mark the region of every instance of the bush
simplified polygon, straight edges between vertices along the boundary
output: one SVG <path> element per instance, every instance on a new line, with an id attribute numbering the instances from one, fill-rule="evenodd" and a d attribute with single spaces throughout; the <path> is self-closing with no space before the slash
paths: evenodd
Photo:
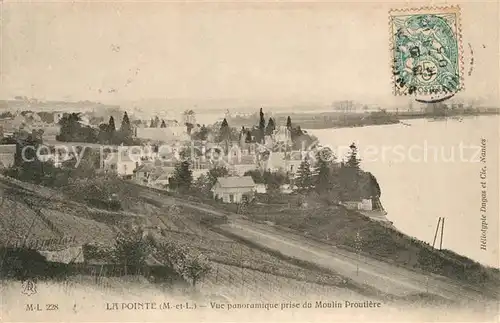
<path id="1" fill-rule="evenodd" d="M 70 197 L 76 200 L 83 201 L 97 208 L 116 211 L 124 209 L 127 204 L 134 203 L 139 197 L 138 188 L 113 175 L 106 175 L 88 179 L 79 178 L 71 180 L 69 186 L 65 188 L 64 192 Z"/>
<path id="2" fill-rule="evenodd" d="M 211 270 L 211 266 L 207 257 L 201 253 L 194 250 L 188 247 L 173 243 L 173 242 L 158 243 L 154 242 L 154 256 L 187 280 L 192 282 L 193 288 L 199 280 Z"/>
<path id="3" fill-rule="evenodd" d="M 116 262 L 124 265 L 126 274 L 129 267 L 137 271 L 146 266 L 146 259 L 150 251 L 149 241 L 144 238 L 142 231 L 138 230 L 131 230 L 125 233 L 122 233 L 116 238 L 113 255 Z"/>

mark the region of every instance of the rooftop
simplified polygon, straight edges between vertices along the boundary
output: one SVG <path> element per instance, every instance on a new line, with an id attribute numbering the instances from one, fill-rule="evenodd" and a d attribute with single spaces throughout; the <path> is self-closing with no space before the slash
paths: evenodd
<path id="1" fill-rule="evenodd" d="M 223 189 L 224 188 L 231 188 L 252 187 L 256 186 L 251 176 L 245 176 L 241 177 L 235 176 L 231 176 L 233 177 L 218 177 L 217 181 Z"/>

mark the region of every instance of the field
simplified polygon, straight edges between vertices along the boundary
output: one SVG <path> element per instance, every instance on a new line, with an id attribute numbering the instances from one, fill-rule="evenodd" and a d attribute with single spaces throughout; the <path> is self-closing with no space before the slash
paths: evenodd
<path id="1" fill-rule="evenodd" d="M 202 211 L 190 209 L 177 205 L 176 200 L 164 196 L 165 206 L 147 204 L 141 207 L 142 211 L 141 217 L 127 219 L 134 225 L 155 233 L 155 237 L 161 241 L 171 242 L 198 250 L 209 258 L 215 266 L 229 266 L 247 270 L 251 270 L 265 274 L 294 279 L 298 281 L 328 284 L 332 286 L 340 286 L 344 283 L 341 277 L 333 273 L 327 274 L 292 264 L 267 253 L 225 236 L 212 230 L 201 222 Z"/>
<path id="2" fill-rule="evenodd" d="M 43 249 L 62 248 L 72 245 L 81 245 L 87 243 L 96 243 L 108 244 L 112 243 L 116 235 L 116 231 L 114 227 L 102 222 L 95 221 L 94 218 L 99 218 L 99 214 L 107 212 L 89 208 L 84 205 L 64 199 L 63 195 L 57 191 L 34 185 L 2 178 L 0 188 L 2 195 L 0 203 L 0 227 L 3 233 L 0 237 L 2 245 L 14 246 L 22 244 L 33 247 L 39 247 L 43 245 Z M 121 219 L 125 216 L 121 215 Z"/>
<path id="3" fill-rule="evenodd" d="M 207 256 L 211 263 L 212 271 L 199 286 L 245 286 L 249 293 L 265 293 L 255 286 L 258 282 L 270 280 L 263 285 L 275 292 L 281 283 L 294 281 L 297 286 L 313 286 L 317 290 L 321 284 L 335 288 L 342 287 L 344 283 L 343 278 L 333 273 L 320 272 L 282 260 L 270 254 L 234 240 L 211 230 L 202 221 L 207 215 L 202 211 L 183 207 L 178 199 L 162 195 L 160 204 L 154 200 L 139 197 L 128 201 L 125 210 L 115 212 L 102 210 L 69 200 L 58 191 L 45 188 L 38 190 L 36 185 L 28 184 L 4 178 L 2 182 L 5 196 L 0 221 L 3 230 L 10 233 L 2 236 L 2 242 L 21 240 L 28 233 L 28 241 L 36 241 L 28 246 L 45 250 L 87 244 L 112 246 L 117 233 L 127 227 L 133 226 L 138 227 L 147 232 L 155 232 L 157 237 L 163 241 L 176 243 L 198 251 Z M 51 241 L 49 246 L 38 241 Z M 70 241 L 59 242 L 68 237 Z"/>
<path id="4" fill-rule="evenodd" d="M 13 245 L 21 243 L 25 241 L 29 244 L 31 240 L 39 240 L 56 239 L 58 236 L 35 212 L 26 205 L 2 196 L 0 204 L 0 228 L 2 232 L 0 239 L 2 245 Z"/>

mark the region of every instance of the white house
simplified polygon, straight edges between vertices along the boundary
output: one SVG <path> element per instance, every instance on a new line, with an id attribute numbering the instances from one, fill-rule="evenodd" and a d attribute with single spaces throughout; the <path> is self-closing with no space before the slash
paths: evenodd
<path id="1" fill-rule="evenodd" d="M 298 151 L 286 152 L 288 153 L 280 152 L 272 152 L 266 160 L 261 161 L 261 165 L 262 169 L 273 172 L 278 171 L 283 171 L 292 175 L 296 173 L 303 159 L 302 155 L 305 153 Z"/>
<path id="2" fill-rule="evenodd" d="M 62 112 L 55 112 L 53 116 L 54 118 L 54 124 L 58 124 L 60 120 L 64 117 L 64 113 Z"/>
<path id="3" fill-rule="evenodd" d="M 347 201 L 343 203 L 347 209 L 352 210 L 356 210 L 369 211 L 373 210 L 373 206 L 372 199 L 362 199 L 359 201 Z"/>
<path id="4" fill-rule="evenodd" d="M 178 141 L 186 141 L 190 139 L 189 135 L 187 133 L 185 126 L 173 126 L 175 127 L 157 128 L 136 128 L 135 134 L 137 138 L 145 139 L 150 140 L 162 142 L 172 143 Z"/>
<path id="5" fill-rule="evenodd" d="M 120 176 L 127 178 L 131 178 L 133 175 L 136 168 L 138 164 L 136 161 L 132 160 L 128 154 L 124 154 L 116 152 L 111 152 L 102 162 L 101 167 L 106 171 L 116 172 Z"/>
<path id="6" fill-rule="evenodd" d="M 225 203 L 240 203 L 244 194 L 252 194 L 255 190 L 256 186 L 251 176 L 245 176 L 241 177 L 235 176 L 230 177 L 218 177 L 216 184 L 212 188 L 214 199 L 218 199 Z"/>

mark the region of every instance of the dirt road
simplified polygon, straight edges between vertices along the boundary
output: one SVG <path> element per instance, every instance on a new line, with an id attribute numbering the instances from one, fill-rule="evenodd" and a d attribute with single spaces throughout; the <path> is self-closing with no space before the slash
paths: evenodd
<path id="1" fill-rule="evenodd" d="M 400 296 L 422 293 L 431 293 L 448 299 L 474 301 L 483 301 L 484 297 L 480 293 L 466 289 L 446 278 L 420 273 L 371 258 L 365 257 L 352 252 L 319 242 L 297 234 L 276 229 L 272 226 L 248 221 L 237 215 L 233 215 L 229 217 L 229 223 L 221 226 L 221 229 L 238 236 L 260 246 L 274 250 L 286 256 L 292 257 L 315 264 L 324 268 L 332 270 L 358 283 L 368 285 L 385 293 Z M 174 199 L 181 205 L 216 215 L 228 215 L 203 204 L 193 203 L 178 199 Z M 149 198 L 153 198 L 161 203 L 161 195 L 152 192 L 147 194 Z"/>
<path id="2" fill-rule="evenodd" d="M 483 299 L 482 295 L 459 286 L 444 278 L 426 275 L 370 258 L 360 256 L 354 253 L 312 240 L 302 236 L 276 229 L 271 226 L 255 223 L 239 219 L 235 219 L 222 227 L 226 230 L 245 239 L 249 240 L 258 245 L 278 251 L 283 254 L 316 264 L 322 267 L 331 269 L 340 274 L 351 279 L 355 282 L 368 285 L 389 294 L 401 296 L 427 292 L 450 299 L 462 299 L 479 301 Z"/>

